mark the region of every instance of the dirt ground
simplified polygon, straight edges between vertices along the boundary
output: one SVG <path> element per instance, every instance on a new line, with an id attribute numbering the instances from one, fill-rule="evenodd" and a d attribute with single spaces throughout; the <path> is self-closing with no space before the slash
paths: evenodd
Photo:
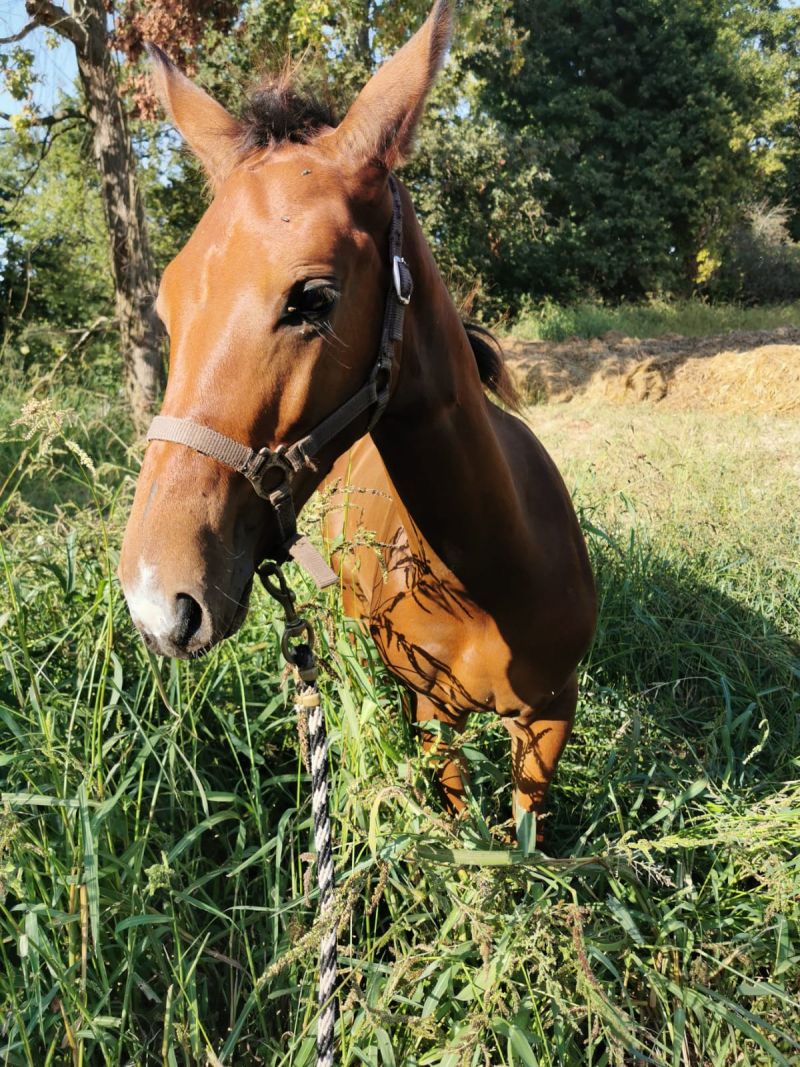
<path id="1" fill-rule="evenodd" d="M 742 331 L 711 337 L 693 339 L 671 334 L 653 340 L 640 340 L 612 332 L 594 341 L 574 338 L 561 342 L 528 342 L 507 338 L 503 343 L 510 369 L 527 403 L 563 403 L 578 397 L 615 404 L 627 404 L 648 401 L 673 409 L 707 409 L 727 412 L 800 416 L 800 327 L 783 327 L 768 331 Z"/>

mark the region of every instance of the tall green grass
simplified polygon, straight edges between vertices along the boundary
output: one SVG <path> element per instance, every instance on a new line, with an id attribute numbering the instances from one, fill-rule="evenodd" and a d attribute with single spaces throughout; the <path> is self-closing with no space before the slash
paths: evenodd
<path id="1" fill-rule="evenodd" d="M 474 780 L 470 815 L 458 823 L 446 818 L 397 688 L 366 641 L 343 619 L 336 594 L 313 595 L 299 575 L 293 580 L 317 620 L 329 720 L 340 934 L 340 1063 L 418 1065 L 792 1064 L 800 1053 L 800 906 L 797 627 L 800 581 L 796 570 L 733 565 L 723 531 L 699 534 L 692 546 L 630 519 L 630 501 L 579 500 L 599 583 L 602 623 L 583 672 L 578 727 L 560 767 L 546 824 L 550 854 L 512 852 L 495 828 L 511 816 L 507 736 L 494 718 L 475 718 L 463 746 Z M 0 674 L 0 1047 L 3 1064 L 313 1064 L 317 930 L 309 792 L 278 649 L 280 629 L 272 603 L 257 592 L 244 632 L 198 663 L 152 661 L 134 636 L 113 573 L 137 460 L 114 430 L 119 413 L 85 411 L 69 425 L 43 407 L 27 442 L 21 428 L 6 428 L 2 449 Z M 794 517 L 775 514 L 774 543 L 790 536 Z"/>
<path id="2" fill-rule="evenodd" d="M 511 327 L 511 336 L 526 340 L 562 341 L 570 337 L 587 338 L 600 337 L 611 330 L 632 337 L 651 338 L 671 334 L 693 337 L 712 335 L 737 330 L 753 330 L 772 329 L 782 326 L 800 326 L 800 302 L 774 306 L 754 307 L 732 304 L 712 304 L 699 299 L 669 300 L 654 298 L 639 304 L 606 305 L 600 302 L 585 301 L 569 305 L 560 305 L 547 300 L 539 304 L 530 303 L 521 312 Z"/>

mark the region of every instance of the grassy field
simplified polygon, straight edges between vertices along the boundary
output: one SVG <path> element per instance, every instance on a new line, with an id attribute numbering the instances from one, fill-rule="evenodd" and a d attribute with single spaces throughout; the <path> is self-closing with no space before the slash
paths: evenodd
<path id="1" fill-rule="evenodd" d="M 711 304 L 700 299 L 666 300 L 654 298 L 647 303 L 610 305 L 594 302 L 586 302 L 565 306 L 549 302 L 531 306 L 519 315 L 509 331 L 512 336 L 526 340 L 560 341 L 570 337 L 588 338 L 601 336 L 610 330 L 626 336 L 652 338 L 670 334 L 696 337 L 736 330 L 757 330 L 800 325 L 800 302 L 774 306 L 752 307 L 730 304 Z"/>
<path id="2" fill-rule="evenodd" d="M 340 1063 L 354 1065 L 619 1065 L 637 1062 L 674 1066 L 796 1064 L 800 1055 L 800 775 L 798 769 L 800 599 L 799 422 L 577 405 L 532 410 L 532 424 L 561 464 L 581 511 L 600 585 L 601 619 L 597 641 L 583 668 L 578 728 L 556 778 L 547 824 L 550 851 L 497 867 L 511 857 L 496 828 L 511 815 L 507 734 L 493 719 L 476 718 L 463 746 L 475 784 L 470 816 L 456 825 L 446 818 L 396 689 L 367 644 L 349 641 L 336 594 L 314 595 L 295 577 L 319 624 L 331 731 L 335 852 L 340 891 Z M 308 777 L 299 758 L 273 606 L 257 592 L 244 632 L 199 663 L 151 661 L 134 635 L 113 574 L 138 459 L 119 411 L 106 400 L 61 391 L 14 428 L 22 398 L 9 394 L 2 400 L 0 591 L 0 1052 L 3 1064 L 313 1064 L 317 927 L 308 853 L 312 850 Z"/>

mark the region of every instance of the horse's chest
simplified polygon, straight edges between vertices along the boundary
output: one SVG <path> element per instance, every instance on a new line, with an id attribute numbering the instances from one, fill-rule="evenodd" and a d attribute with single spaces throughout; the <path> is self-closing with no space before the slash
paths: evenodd
<path id="1" fill-rule="evenodd" d="M 386 582 L 385 594 L 374 605 L 368 620 L 373 637 L 387 665 L 413 688 L 441 701 L 460 707 L 493 709 L 497 679 L 505 675 L 508 664 L 508 651 L 499 640 L 490 620 L 467 601 L 462 590 L 428 579 L 410 587 L 390 580 Z"/>
<path id="2" fill-rule="evenodd" d="M 469 530 L 445 540 L 437 530 L 436 550 L 413 529 L 411 538 L 397 507 L 391 485 L 366 479 L 356 457 L 344 484 L 368 486 L 362 490 L 339 491 L 346 504 L 331 512 L 327 521 L 328 538 L 341 544 L 334 558 L 342 577 L 345 613 L 361 618 L 370 631 L 385 663 L 406 684 L 441 704 L 468 711 L 484 709 L 510 715 L 528 712 L 546 704 L 574 667 L 574 658 L 564 667 L 552 651 L 553 631 L 529 573 L 509 559 L 487 559 L 476 569 L 474 556 L 466 557 Z M 480 575 L 475 588 L 458 578 L 458 573 L 476 574 Z M 497 610 L 492 613 L 485 605 L 493 601 Z M 334 472 L 344 481 L 345 472 Z"/>
<path id="3" fill-rule="evenodd" d="M 348 612 L 362 616 L 386 665 L 410 687 L 455 710 L 515 711 L 520 705 L 520 695 L 512 692 L 508 681 L 512 654 L 495 621 L 479 607 L 454 577 L 441 577 L 424 561 L 414 557 L 404 538 L 398 535 L 379 563 L 374 553 L 362 549 L 344 570 L 345 581 L 354 582 L 359 595 L 345 599 Z"/>

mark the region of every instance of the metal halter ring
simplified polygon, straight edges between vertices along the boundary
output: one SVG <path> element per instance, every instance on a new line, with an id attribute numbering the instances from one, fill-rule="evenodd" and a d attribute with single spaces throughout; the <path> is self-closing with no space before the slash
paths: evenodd
<path id="1" fill-rule="evenodd" d="M 284 659 L 293 666 L 298 664 L 296 653 L 289 642 L 301 639 L 301 645 L 305 645 L 310 651 L 314 648 L 315 637 L 312 625 L 305 619 L 297 618 L 291 622 L 287 624 L 281 639 L 281 651 Z"/>
<path id="2" fill-rule="evenodd" d="M 257 569 L 257 573 L 265 589 L 282 607 L 287 618 L 297 619 L 294 595 L 288 585 L 280 565 L 270 561 L 264 563 Z"/>
<path id="3" fill-rule="evenodd" d="M 257 452 L 253 457 L 248 467 L 241 472 L 251 483 L 257 494 L 263 499 L 270 501 L 274 494 L 284 489 L 289 493 L 291 479 L 296 471 L 286 456 L 286 445 L 279 445 L 277 449 L 271 450 L 265 447 Z M 264 483 L 271 473 L 278 471 L 280 478 L 272 489 L 266 489 Z"/>

